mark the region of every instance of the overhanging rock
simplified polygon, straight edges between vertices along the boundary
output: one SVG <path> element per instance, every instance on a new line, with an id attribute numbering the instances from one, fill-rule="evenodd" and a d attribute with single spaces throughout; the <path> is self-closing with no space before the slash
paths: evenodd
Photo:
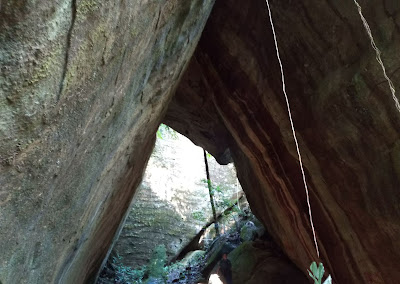
<path id="1" fill-rule="evenodd" d="M 5 283 L 87 283 L 93 282 L 138 184 L 153 147 L 155 133 L 177 83 L 196 45 L 214 2 L 210 0 L 174 1 L 36 1 L 8 1 L 0 6 L 0 173 L 0 252 L 0 282 Z"/>

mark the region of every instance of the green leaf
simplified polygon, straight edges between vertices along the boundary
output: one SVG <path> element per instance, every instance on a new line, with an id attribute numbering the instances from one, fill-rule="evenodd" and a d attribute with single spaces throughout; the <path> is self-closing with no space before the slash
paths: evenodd
<path id="1" fill-rule="evenodd" d="M 320 263 L 319 267 L 318 271 L 319 269 L 319 272 L 317 276 L 317 278 L 320 280 L 318 281 L 322 281 L 322 280 L 324 273 L 324 268 L 322 263 Z"/>
<path id="2" fill-rule="evenodd" d="M 310 270 L 308 270 L 310 277 L 315 281 L 313 282 L 318 284 L 318 282 L 314 275 L 313 274 Z"/>
<path id="3" fill-rule="evenodd" d="M 313 264 L 310 265 L 310 269 L 313 274 L 316 275 L 317 270 L 317 266 L 315 261 L 311 263 Z"/>
<path id="4" fill-rule="evenodd" d="M 315 261 L 311 263 L 309 273 L 310 277 L 314 280 L 314 284 L 321 284 L 323 273 L 324 275 L 324 268 L 322 263 L 321 262 L 317 268 L 317 265 Z"/>

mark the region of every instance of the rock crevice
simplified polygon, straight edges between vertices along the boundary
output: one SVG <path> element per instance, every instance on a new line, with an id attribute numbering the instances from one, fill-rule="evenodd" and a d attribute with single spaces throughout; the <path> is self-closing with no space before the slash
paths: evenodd
<path id="1" fill-rule="evenodd" d="M 76 19 L 77 8 L 76 7 L 76 0 L 71 0 L 71 23 L 67 33 L 65 47 L 66 45 L 65 56 L 65 61 L 62 72 L 60 88 L 57 97 L 57 102 L 59 101 L 61 96 L 64 89 L 65 79 L 66 77 L 69 60 L 70 54 L 69 56 L 71 46 L 73 30 Z"/>

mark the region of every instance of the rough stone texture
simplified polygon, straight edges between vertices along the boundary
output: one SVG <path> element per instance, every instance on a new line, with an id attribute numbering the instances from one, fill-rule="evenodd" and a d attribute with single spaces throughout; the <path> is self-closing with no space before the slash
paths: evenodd
<path id="1" fill-rule="evenodd" d="M 167 250 L 168 261 L 177 257 L 180 253 L 212 218 L 212 213 L 207 186 L 205 182 L 206 175 L 202 148 L 195 146 L 191 141 L 179 134 L 171 135 L 167 132 L 162 134 L 162 139 L 157 139 L 156 145 L 147 166 L 143 180 L 133 200 L 131 208 L 120 235 L 113 249 L 112 255 L 118 255 L 122 257 L 121 261 L 124 265 L 135 268 L 148 263 L 152 251 L 157 245 L 164 244 Z M 224 191 L 224 196 L 231 197 L 238 189 L 242 195 L 241 187 L 237 188 L 236 172 L 233 164 L 222 166 L 218 165 L 214 158 L 208 157 L 211 179 L 214 185 L 220 184 Z M 222 211 L 225 207 L 217 206 L 217 213 Z M 216 193 L 216 201 L 220 200 L 220 194 Z"/>
<path id="2" fill-rule="evenodd" d="M 173 103 L 169 105 L 167 114 L 163 120 L 167 125 L 173 126 L 173 128 L 192 140 L 195 144 L 207 149 L 217 160 L 220 164 L 226 164 L 232 161 L 229 150 L 228 142 L 231 138 L 229 133 L 223 124 L 221 119 L 216 111 L 212 100 L 208 92 L 207 86 L 203 81 L 201 69 L 196 60 L 191 60 L 189 64 L 190 66 L 190 72 L 185 72 L 173 100 Z"/>
<path id="3" fill-rule="evenodd" d="M 154 142 L 154 135 L 177 83 L 196 45 L 214 1 L 208 0 L 178 1 L 101 1 L 93 0 L 23 1 L 7 0 L 0 4 L 0 185 L 0 283 L 88 283 L 93 282 L 140 180 Z"/>
<path id="4" fill-rule="evenodd" d="M 310 283 L 302 272 L 296 267 L 269 242 L 264 242 L 259 241 L 255 242 L 244 242 L 242 244 L 229 254 L 228 258 L 232 263 L 232 278 L 234 283 L 251 284 L 265 283 L 284 284 L 296 283 L 301 284 Z"/>
<path id="5" fill-rule="evenodd" d="M 94 0 L 24 1 L 9 0 L 2 2 L 0 13 L 0 154 L 1 158 L 0 227 L 0 281 L 4 283 L 77 283 L 92 282 L 133 195 L 152 147 L 155 130 L 209 12 L 212 1 L 98 1 Z M 400 191 L 400 120 L 353 2 L 342 0 L 271 1 L 292 109 L 309 184 L 315 223 L 323 261 L 337 283 L 397 283 L 400 278 Z M 222 162 L 226 162 L 231 152 L 236 164 L 240 180 L 253 210 L 285 253 L 303 272 L 316 257 L 309 223 L 304 191 L 280 83 L 280 76 L 264 0 L 244 1 L 224 0 L 217 3 L 195 57 L 167 117 L 169 123 L 207 149 Z M 400 6 L 397 0 L 360 1 L 397 90 L 400 80 Z"/>
<path id="6" fill-rule="evenodd" d="M 253 222 L 249 221 L 245 223 L 245 224 L 240 230 L 240 239 L 243 241 L 250 241 L 254 240 L 257 236 L 257 228 L 254 224 Z"/>
<path id="7" fill-rule="evenodd" d="M 399 283 L 400 271 L 396 268 L 400 262 L 400 145 L 400 115 L 396 109 L 353 1 L 322 1 L 316 0 L 294 1 L 274 1 L 270 0 L 286 77 L 286 85 L 307 176 L 316 231 L 321 253 L 321 258 L 336 283 Z M 173 127 L 218 156 L 229 148 L 234 159 L 240 180 L 253 211 L 286 254 L 304 273 L 312 260 L 317 260 L 310 227 L 305 193 L 282 90 L 280 74 L 265 2 L 261 0 L 240 2 L 228 0 L 216 3 L 194 57 L 171 105 L 166 121 Z M 397 0 L 381 1 L 360 1 L 395 87 L 400 90 L 400 6 Z M 208 102 L 206 107 L 197 103 L 195 108 L 191 102 Z M 214 141 L 224 141 L 217 150 Z M 168 119 L 179 115 L 183 121 Z"/>

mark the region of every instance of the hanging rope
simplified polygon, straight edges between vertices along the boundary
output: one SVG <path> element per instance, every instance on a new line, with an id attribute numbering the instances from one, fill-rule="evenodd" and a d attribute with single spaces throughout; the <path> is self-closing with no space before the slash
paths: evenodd
<path id="1" fill-rule="evenodd" d="M 392 97 L 395 103 L 396 108 L 400 113 L 400 105 L 398 100 L 395 94 L 395 89 L 393 84 L 391 80 L 388 76 L 386 72 L 386 69 L 381 58 L 381 53 L 379 49 L 376 45 L 370 28 L 368 23 L 363 15 L 361 7 L 357 1 L 358 0 L 354 0 L 354 2 L 358 9 L 358 12 L 369 37 L 371 42 L 371 46 L 372 46 L 376 53 L 376 59 L 380 65 L 383 71 L 384 76 L 388 83 L 392 94 Z"/>
<path id="2" fill-rule="evenodd" d="M 312 230 L 315 246 L 318 257 L 320 256 L 319 251 L 316 235 L 314 227 L 311 209 L 309 194 L 308 188 L 304 171 L 303 166 L 302 160 L 300 152 L 294 125 L 292 118 L 290 106 L 288 98 L 286 91 L 285 81 L 283 68 L 280 56 L 276 35 L 273 22 L 272 17 L 270 6 L 268 0 L 266 0 L 267 8 L 268 6 L 269 18 L 273 34 L 277 56 L 280 67 L 282 83 L 282 89 L 285 97 L 289 118 L 294 139 L 299 160 L 299 163 L 303 179 L 306 195 L 309 212 L 309 218 Z"/>

